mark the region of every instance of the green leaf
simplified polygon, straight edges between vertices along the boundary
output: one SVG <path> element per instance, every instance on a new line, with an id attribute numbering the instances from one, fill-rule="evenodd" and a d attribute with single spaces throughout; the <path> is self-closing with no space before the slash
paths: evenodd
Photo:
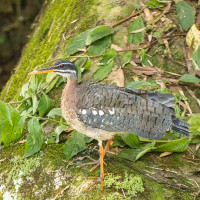
<path id="1" fill-rule="evenodd" d="M 123 67 L 128 63 L 130 62 L 132 58 L 132 53 L 134 52 L 131 51 L 129 51 L 122 54 L 122 62 L 123 60 L 122 67 Z"/>
<path id="2" fill-rule="evenodd" d="M 146 6 L 147 6 L 152 9 L 157 8 L 158 8 L 162 7 L 166 4 L 157 0 L 151 0 L 146 2 Z"/>
<path id="3" fill-rule="evenodd" d="M 200 45 L 193 55 L 193 58 L 195 62 L 196 62 L 199 68 L 200 68 Z"/>
<path id="4" fill-rule="evenodd" d="M 39 112 L 39 116 L 42 117 L 52 108 L 53 104 L 54 104 L 52 99 L 45 94 L 44 93 L 39 102 L 38 108 Z"/>
<path id="5" fill-rule="evenodd" d="M 69 127 L 70 126 L 62 125 L 64 124 L 60 125 L 57 127 L 56 127 L 55 131 L 56 141 L 54 142 L 58 143 L 59 141 L 59 136 L 62 132 L 67 130 Z"/>
<path id="6" fill-rule="evenodd" d="M 133 161 L 136 161 L 137 160 L 148 152 L 149 152 L 154 148 L 151 143 L 149 144 L 148 142 L 147 144 L 141 145 L 139 148 L 135 149 L 126 149 L 120 152 L 118 156 L 125 159 Z"/>
<path id="7" fill-rule="evenodd" d="M 112 61 L 117 55 L 117 52 L 113 49 L 110 49 L 106 50 L 106 51 L 103 55 L 102 59 L 101 59 L 99 64 L 101 65 L 105 65 Z"/>
<path id="8" fill-rule="evenodd" d="M 85 135 L 77 131 L 74 131 L 70 137 L 69 137 L 64 146 L 64 153 L 66 157 L 67 162 L 71 157 L 72 157 L 82 151 L 86 148 L 86 141 L 84 140 L 87 140 Z"/>
<path id="9" fill-rule="evenodd" d="M 25 95 L 29 88 L 29 84 L 27 83 L 26 85 L 25 83 L 22 87 L 21 92 L 21 96 L 25 98 L 26 98 Z"/>
<path id="10" fill-rule="evenodd" d="M 7 119 L 11 126 L 12 125 L 14 124 L 12 122 L 10 110 L 8 106 L 5 102 L 1 101 L 0 102 L 0 120 L 5 119 L 6 121 Z"/>
<path id="11" fill-rule="evenodd" d="M 189 145 L 191 140 L 189 139 L 179 139 L 181 140 L 177 140 L 165 143 L 165 144 L 159 146 L 154 149 L 153 150 L 153 151 L 164 152 L 181 152 L 185 151 L 185 150 L 188 146 Z"/>
<path id="12" fill-rule="evenodd" d="M 187 31 L 195 22 L 194 10 L 193 9 L 189 4 L 184 1 L 179 1 L 181 2 L 176 3 L 176 9 L 177 17 L 183 30 Z"/>
<path id="13" fill-rule="evenodd" d="M 87 60 L 87 57 L 83 57 L 85 58 L 79 58 L 75 63 L 75 65 L 81 68 L 84 68 L 82 67 L 86 64 Z"/>
<path id="14" fill-rule="evenodd" d="M 111 28 L 107 26 L 103 25 L 102 26 L 98 26 L 94 28 L 90 31 L 88 36 L 86 40 L 86 45 L 89 45 L 98 40 L 106 36 L 110 35 L 114 33 L 114 30 Z"/>
<path id="15" fill-rule="evenodd" d="M 140 29 L 144 27 L 144 25 L 143 20 L 141 16 L 140 16 L 136 18 L 130 25 L 128 29 L 128 41 L 127 39 L 128 44 L 134 44 L 132 43 L 138 44 L 142 43 L 144 40 L 144 31 L 143 31 L 136 33 L 130 33 L 132 32 Z"/>
<path id="16" fill-rule="evenodd" d="M 57 82 L 56 83 L 56 87 L 59 87 L 61 83 L 65 82 L 66 83 L 67 82 L 67 78 L 62 76 L 58 76 L 59 78 Z"/>
<path id="17" fill-rule="evenodd" d="M 140 146 L 140 142 L 138 136 L 135 135 L 131 133 L 125 133 L 120 135 L 122 136 L 121 137 L 124 142 L 130 147 L 132 148 L 139 147 Z"/>
<path id="18" fill-rule="evenodd" d="M 93 78 L 97 80 L 102 80 L 108 76 L 112 70 L 113 65 L 114 67 L 114 62 L 112 59 L 112 61 L 107 64 L 106 64 L 102 66 L 98 69 L 97 69 L 93 75 Z"/>
<path id="19" fill-rule="evenodd" d="M 16 109 L 12 109 L 11 111 L 10 109 L 11 118 L 13 125 L 10 124 L 9 121 L 4 119 L 4 120 L 0 122 L 0 127 L 1 127 L 0 131 L 1 139 L 0 143 L 2 143 L 3 142 L 5 146 L 7 146 L 14 142 L 18 141 L 22 136 L 25 122 L 25 120 L 24 118 L 20 116 L 20 114 Z"/>
<path id="20" fill-rule="evenodd" d="M 117 52 L 113 49 L 109 49 L 103 54 L 103 58 L 101 60 L 99 64 L 102 65 L 99 69 L 97 69 L 95 73 L 93 75 L 94 79 L 98 80 L 102 80 L 107 77 L 112 70 L 112 68 L 114 65 L 114 59 L 117 55 Z"/>
<path id="21" fill-rule="evenodd" d="M 150 61 L 149 61 L 147 56 L 146 53 L 148 50 L 149 49 L 142 49 L 141 52 L 141 62 L 143 66 L 150 65 L 152 65 Z"/>
<path id="22" fill-rule="evenodd" d="M 82 75 L 83 69 L 82 67 L 86 64 L 87 60 L 87 58 L 81 58 L 77 60 L 76 63 L 75 63 L 78 70 L 78 82 L 79 84 L 82 80 L 82 76 L 81 78 Z"/>
<path id="23" fill-rule="evenodd" d="M 111 147 L 119 147 L 117 146 L 122 147 L 126 146 L 126 144 L 123 140 L 121 136 L 122 135 L 115 135 L 114 138 L 113 145 L 112 143 Z"/>
<path id="24" fill-rule="evenodd" d="M 70 42 L 69 42 L 66 50 L 67 54 L 67 56 L 69 56 L 75 54 L 76 52 L 80 52 L 79 51 L 78 49 L 82 49 L 85 48 L 86 44 L 86 39 L 88 36 L 91 30 L 87 30 L 85 31 L 79 35 L 70 40 Z"/>
<path id="25" fill-rule="evenodd" d="M 33 107 L 32 105 L 33 111 L 32 109 L 33 112 L 33 116 L 35 114 L 38 108 L 39 102 L 37 98 L 36 94 L 32 94 L 32 99 Z"/>
<path id="26" fill-rule="evenodd" d="M 46 77 L 46 82 L 48 85 L 51 81 L 51 84 L 47 87 L 45 92 L 46 94 L 52 90 L 56 84 L 59 78 L 60 77 L 55 74 L 55 73 L 51 72 L 53 73 L 48 73 Z"/>
<path id="27" fill-rule="evenodd" d="M 95 55 L 99 55 L 103 54 L 106 50 L 107 49 L 110 47 L 111 43 L 111 36 L 106 36 L 108 37 L 105 37 L 101 39 L 98 40 L 91 45 L 90 46 L 88 50 L 89 55 L 93 56 Z"/>
<path id="28" fill-rule="evenodd" d="M 35 76 L 31 76 L 30 81 L 30 86 L 29 86 L 31 90 L 32 93 L 36 93 L 41 89 L 43 85 L 42 84 L 42 75 L 40 74 L 36 76 L 34 75 Z"/>
<path id="29" fill-rule="evenodd" d="M 62 113 L 61 108 L 54 108 L 46 115 L 49 117 L 54 119 L 56 115 L 57 116 L 63 117 Z"/>
<path id="30" fill-rule="evenodd" d="M 87 70 L 91 67 L 92 63 L 90 59 L 91 58 L 88 58 L 86 63 L 84 67 L 84 70 Z"/>
<path id="31" fill-rule="evenodd" d="M 89 143 L 94 139 L 90 137 L 89 137 L 85 135 L 84 134 L 84 139 L 85 143 Z"/>
<path id="32" fill-rule="evenodd" d="M 200 114 L 199 114 L 192 116 L 188 121 L 189 124 L 191 125 L 189 129 L 192 130 L 194 130 L 200 132 Z"/>
<path id="33" fill-rule="evenodd" d="M 26 151 L 23 157 L 25 158 L 30 156 L 34 154 L 40 150 L 43 142 L 43 133 L 42 128 L 40 124 L 38 119 L 34 118 L 28 121 L 28 127 L 29 137 L 28 135 L 27 140 L 25 150 Z"/>
<path id="34" fill-rule="evenodd" d="M 191 73 L 193 74 L 186 74 L 182 76 L 179 80 L 179 81 L 193 83 L 200 83 L 200 79 L 197 78 L 196 79 L 195 74 Z"/>
<path id="35" fill-rule="evenodd" d="M 151 83 L 144 81 L 135 81 L 128 83 L 129 84 L 125 87 L 129 88 L 133 88 L 138 89 L 148 86 L 151 86 Z"/>

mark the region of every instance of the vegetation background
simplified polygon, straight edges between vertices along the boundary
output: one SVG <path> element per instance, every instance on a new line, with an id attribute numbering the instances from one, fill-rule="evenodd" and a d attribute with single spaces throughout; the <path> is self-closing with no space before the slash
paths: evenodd
<path id="1" fill-rule="evenodd" d="M 7 82 L 0 94 L 0 199 L 97 199 L 131 199 L 199 199 L 200 171 L 199 167 L 200 159 L 200 93 L 199 89 L 200 83 L 200 1 L 160 1 L 156 0 L 144 1 L 136 1 L 123 0 L 110 2 L 106 0 L 100 1 L 52 0 L 44 2 L 41 7 L 42 1 L 2 1 L 1 16 L 3 23 L 0 35 L 1 57 L 1 75 L 16 62 L 17 58 L 20 54 L 17 47 L 23 46 L 27 40 L 25 36 L 28 31 L 32 32 L 11 77 Z M 28 77 L 29 71 L 51 65 L 54 61 L 65 57 L 75 62 L 79 70 L 79 82 L 84 83 L 93 81 L 133 88 L 157 91 L 174 95 L 177 104 L 174 108 L 177 116 L 191 123 L 191 138 L 186 138 L 174 132 L 168 132 L 162 140 L 156 141 L 150 141 L 128 133 L 121 136 L 117 136 L 105 160 L 107 164 L 106 170 L 109 174 L 106 178 L 103 192 L 98 184 L 86 192 L 82 192 L 92 181 L 87 177 L 99 175 L 99 169 L 91 173 L 88 166 L 77 170 L 77 166 L 87 161 L 89 156 L 98 159 L 97 142 L 71 129 L 62 118 L 60 107 L 60 99 L 66 80 L 53 74 Z M 27 23 L 33 20 L 34 16 L 40 9 L 40 13 L 33 22 L 31 31 Z"/>

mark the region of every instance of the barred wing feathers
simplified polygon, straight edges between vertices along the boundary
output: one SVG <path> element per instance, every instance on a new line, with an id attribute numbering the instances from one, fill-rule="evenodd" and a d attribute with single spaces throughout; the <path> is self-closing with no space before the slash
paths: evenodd
<path id="1" fill-rule="evenodd" d="M 166 102 L 172 102 L 172 95 L 162 97 L 161 93 L 152 92 L 144 90 L 132 90 L 125 88 L 118 87 L 98 84 L 88 84 L 90 85 L 85 85 L 81 88 L 77 106 L 77 113 L 79 120 L 83 122 L 88 126 L 101 129 L 112 132 L 129 132 L 139 136 L 144 137 L 150 139 L 157 139 L 162 138 L 166 131 L 171 128 L 173 124 L 172 119 L 173 114 L 174 116 L 174 110 L 164 104 L 162 98 L 164 98 Z M 143 97 L 145 93 L 146 97 Z"/>

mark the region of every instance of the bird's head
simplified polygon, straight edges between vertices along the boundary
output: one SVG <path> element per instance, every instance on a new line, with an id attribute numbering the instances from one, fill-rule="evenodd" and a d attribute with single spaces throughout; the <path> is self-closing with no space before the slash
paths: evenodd
<path id="1" fill-rule="evenodd" d="M 28 74 L 30 75 L 41 74 L 46 73 L 53 72 L 60 75 L 64 77 L 76 78 L 78 76 L 78 72 L 77 68 L 71 61 L 67 60 L 59 60 L 55 62 L 52 66 L 45 68 L 33 71 Z"/>

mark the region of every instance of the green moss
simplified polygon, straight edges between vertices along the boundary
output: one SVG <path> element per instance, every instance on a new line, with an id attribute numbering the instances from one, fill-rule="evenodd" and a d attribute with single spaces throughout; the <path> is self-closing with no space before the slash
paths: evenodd
<path id="1" fill-rule="evenodd" d="M 9 172 L 7 180 L 8 184 L 12 179 L 13 181 L 25 176 L 29 175 L 32 172 L 38 167 L 40 166 L 41 157 L 36 157 L 23 159 L 17 156 L 10 160 L 10 162 L 15 166 L 13 166 L 11 171 Z"/>
<path id="2" fill-rule="evenodd" d="M 27 73 L 32 70 L 38 65 L 46 63 L 52 59 L 52 56 L 56 56 L 62 58 L 65 53 L 65 47 L 68 41 L 73 34 L 78 34 L 92 25 L 96 21 L 97 17 L 95 9 L 88 9 L 94 5 L 94 1 L 90 0 L 85 2 L 72 0 L 67 1 L 65 0 L 54 0 L 56 1 L 49 2 L 43 13 L 41 15 L 36 30 L 32 35 L 24 51 L 23 56 L 19 64 L 16 69 L 16 72 L 11 78 L 2 92 L 0 98 L 5 100 L 6 98 L 7 101 L 17 97 L 23 84 L 28 80 Z M 73 31 L 75 26 L 77 26 L 76 33 Z M 75 19 L 77 22 L 71 24 Z M 85 10 L 89 10 L 86 14 Z"/>
<path id="3" fill-rule="evenodd" d="M 123 181 L 117 181 L 122 178 L 120 177 L 122 176 L 115 176 L 111 173 L 107 176 L 106 177 L 104 183 L 105 187 L 111 188 L 109 187 L 114 186 L 117 190 L 122 189 L 124 189 L 130 197 L 135 197 L 138 192 L 142 193 L 144 191 L 143 184 L 141 177 L 137 176 L 135 176 L 132 174 L 128 175 L 127 171 L 125 171 L 125 175 Z"/>
<path id="4" fill-rule="evenodd" d="M 125 199 L 130 200 L 129 196 L 128 198 L 123 198 L 125 197 L 121 194 L 117 192 L 113 192 L 115 193 L 109 194 L 109 196 L 104 199 L 109 200 L 113 200 L 118 199 L 116 200 L 121 200 Z"/>

